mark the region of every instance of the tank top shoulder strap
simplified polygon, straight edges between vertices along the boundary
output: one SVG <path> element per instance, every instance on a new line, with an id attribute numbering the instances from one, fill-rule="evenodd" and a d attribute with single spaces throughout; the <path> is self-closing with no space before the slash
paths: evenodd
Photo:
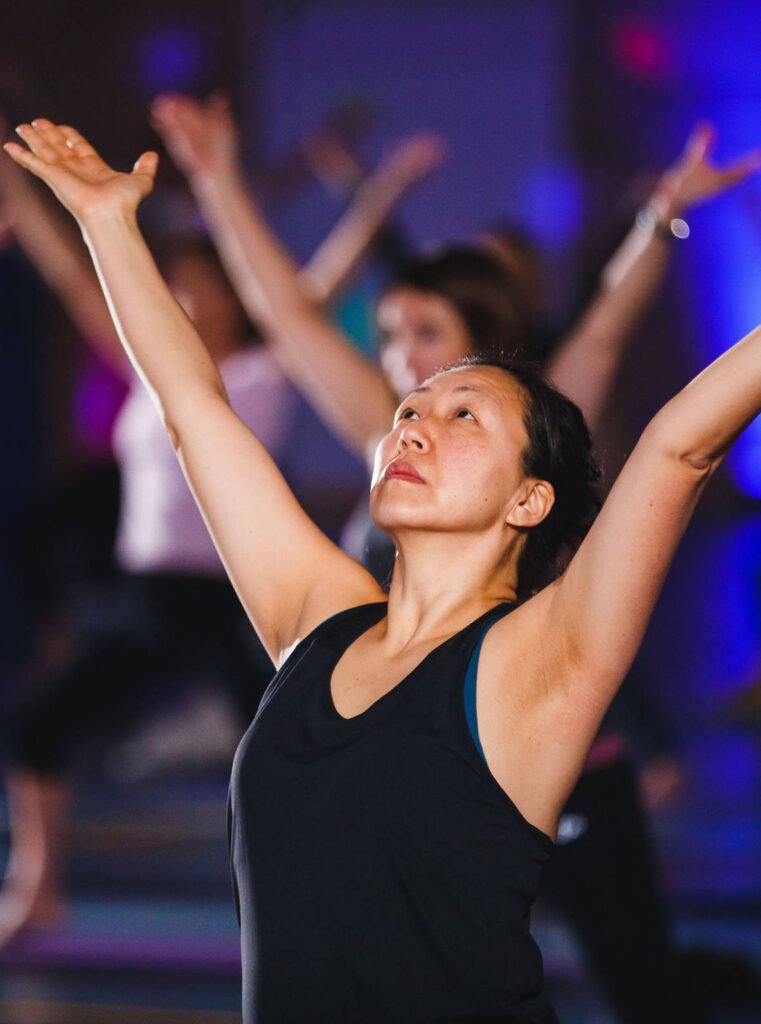
<path id="1" fill-rule="evenodd" d="M 316 651 L 336 650 L 346 646 L 365 629 L 381 618 L 385 612 L 386 602 L 382 601 L 349 608 L 336 613 L 319 623 L 310 633 L 295 644 L 273 677 L 263 696 L 259 706 L 259 716 L 285 684 Z"/>
<path id="2" fill-rule="evenodd" d="M 484 762 L 486 760 L 479 734 L 476 705 L 476 688 L 478 668 L 481 649 L 487 634 L 494 624 L 511 612 L 517 607 L 517 603 L 509 603 L 500 605 L 474 624 L 471 635 L 471 648 L 464 679 L 463 697 L 468 728 L 475 746 Z"/>
<path id="3" fill-rule="evenodd" d="M 365 629 L 384 616 L 387 604 L 384 600 L 345 609 L 334 614 L 321 622 L 304 638 L 296 646 L 287 660 L 293 657 L 300 651 L 316 642 L 337 645 L 345 641 L 346 646 Z"/>
<path id="4" fill-rule="evenodd" d="M 495 623 L 508 615 L 518 607 L 519 602 L 512 602 L 504 601 L 490 609 L 463 629 L 459 635 L 461 639 L 462 649 L 470 658 L 475 649 L 479 649 L 486 635 Z"/>

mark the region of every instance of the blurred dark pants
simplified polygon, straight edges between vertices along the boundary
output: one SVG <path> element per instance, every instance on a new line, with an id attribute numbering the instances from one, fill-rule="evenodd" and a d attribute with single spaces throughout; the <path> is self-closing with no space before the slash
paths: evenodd
<path id="1" fill-rule="evenodd" d="M 674 960 L 669 940 L 666 914 L 661 900 L 657 872 L 633 766 L 623 759 L 582 775 L 563 812 L 583 820 L 586 830 L 567 844 L 557 846 L 545 872 L 542 893 L 567 920 L 582 947 L 585 960 L 621 1024 L 661 1024 L 701 1020 L 693 1007 L 686 1007 L 686 994 L 677 992 Z"/>
<path id="2" fill-rule="evenodd" d="M 53 776 L 65 774 L 87 741 L 116 737 L 131 729 L 146 712 L 170 701 L 202 672 L 212 674 L 229 693 L 241 722 L 241 734 L 254 716 L 262 693 L 274 671 L 227 580 L 165 574 L 120 574 L 99 607 L 92 608 L 72 654 L 21 695 L 16 713 L 11 716 L 8 747 L 14 766 Z"/>

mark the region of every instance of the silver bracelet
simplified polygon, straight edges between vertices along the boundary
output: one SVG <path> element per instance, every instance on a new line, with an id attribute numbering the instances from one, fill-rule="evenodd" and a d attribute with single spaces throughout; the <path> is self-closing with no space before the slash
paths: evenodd
<path id="1" fill-rule="evenodd" d="M 665 222 L 660 221 L 651 210 L 646 207 L 638 211 L 635 221 L 637 227 L 665 241 L 683 240 L 688 238 L 690 234 L 690 228 L 687 222 L 681 218 L 673 218 Z"/>

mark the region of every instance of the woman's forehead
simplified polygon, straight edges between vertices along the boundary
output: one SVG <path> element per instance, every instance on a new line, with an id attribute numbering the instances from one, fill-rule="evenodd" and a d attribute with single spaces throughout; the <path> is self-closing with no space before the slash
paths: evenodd
<path id="1" fill-rule="evenodd" d="M 525 399 L 519 384 L 507 371 L 497 366 L 479 365 L 471 366 L 465 365 L 439 371 L 410 393 L 405 400 L 414 399 L 418 395 L 434 398 L 438 396 L 452 396 L 465 401 L 483 398 L 497 411 L 511 433 L 518 431 L 521 435 L 525 434 L 524 414 L 525 408 Z"/>
<path id="2" fill-rule="evenodd" d="M 516 396 L 520 396 L 520 387 L 510 373 L 498 366 L 465 364 L 442 369 L 430 377 L 415 391 L 464 390 L 480 391 L 513 405 Z"/>

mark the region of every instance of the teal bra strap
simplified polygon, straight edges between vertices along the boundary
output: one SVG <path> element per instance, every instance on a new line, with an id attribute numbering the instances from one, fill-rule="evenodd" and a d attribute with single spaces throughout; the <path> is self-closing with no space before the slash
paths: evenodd
<path id="1" fill-rule="evenodd" d="M 473 741 L 483 760 L 486 761 L 479 735 L 476 708 L 476 685 L 479 656 L 484 639 L 488 631 L 488 627 L 482 634 L 475 647 L 468 664 L 465 680 L 464 691 L 465 712 L 468 725 Z"/>

